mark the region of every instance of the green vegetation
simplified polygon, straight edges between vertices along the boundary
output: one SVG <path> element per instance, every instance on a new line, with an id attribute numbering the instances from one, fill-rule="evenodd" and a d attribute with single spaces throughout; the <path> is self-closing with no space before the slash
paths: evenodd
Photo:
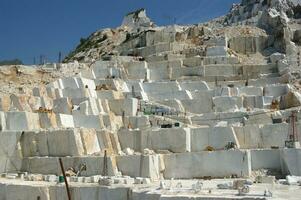
<path id="1" fill-rule="evenodd" d="M 9 65 L 21 65 L 24 63 L 20 60 L 18 59 L 14 59 L 12 60 L 6 60 L 0 61 L 0 66 Z"/>
<path id="2" fill-rule="evenodd" d="M 68 56 L 65 57 L 63 62 L 68 62 L 69 60 L 70 59 L 78 53 L 82 51 L 85 51 L 86 49 L 97 48 L 99 47 L 101 42 L 102 42 L 109 38 L 108 37 L 107 35 L 104 35 L 96 40 L 94 39 L 93 38 L 94 33 L 87 38 L 80 38 L 80 41 L 78 45 L 75 49 L 74 51 L 70 52 Z"/>

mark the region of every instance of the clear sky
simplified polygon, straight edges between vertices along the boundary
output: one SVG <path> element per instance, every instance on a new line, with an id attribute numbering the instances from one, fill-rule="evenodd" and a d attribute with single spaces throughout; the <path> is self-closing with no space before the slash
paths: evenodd
<path id="1" fill-rule="evenodd" d="M 28 64 L 33 63 L 34 56 L 38 62 L 39 55 L 45 55 L 49 61 L 57 61 L 59 50 L 65 57 L 78 43 L 80 38 L 89 36 L 93 32 L 103 28 L 112 27 L 116 27 L 120 25 L 124 15 L 131 11 L 141 8 L 146 8 L 148 16 L 158 25 L 172 24 L 175 20 L 179 24 L 192 24 L 205 21 L 209 19 L 223 15 L 228 12 L 232 4 L 241 0 L 0 0 L 0 60 L 18 58 Z"/>

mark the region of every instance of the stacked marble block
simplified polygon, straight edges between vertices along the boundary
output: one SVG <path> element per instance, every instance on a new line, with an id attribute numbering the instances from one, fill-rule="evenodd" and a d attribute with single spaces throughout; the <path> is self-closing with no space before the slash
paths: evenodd
<path id="1" fill-rule="evenodd" d="M 57 159 L 62 156 L 66 167 L 77 168 L 79 164 L 86 163 L 88 170 L 82 173 L 87 176 L 102 175 L 104 166 L 104 150 L 108 152 L 109 175 L 121 174 L 136 177 L 147 177 L 155 180 L 163 178 L 182 178 L 189 179 L 205 177 L 249 177 L 252 170 L 274 167 L 284 172 L 299 175 L 298 171 L 290 157 L 296 155 L 299 163 L 299 150 L 283 150 L 289 127 L 286 120 L 290 115 L 290 109 L 300 106 L 300 95 L 282 78 L 283 65 L 279 64 L 285 57 L 272 55 L 270 63 L 246 65 L 241 63 L 238 57 L 229 54 L 228 43 L 226 37 L 209 40 L 203 56 L 179 57 L 171 55 L 188 47 L 177 43 L 161 44 L 154 43 L 148 47 L 143 47 L 135 50 L 136 54 L 146 57 L 146 62 L 120 57 L 123 62 L 107 61 L 97 61 L 91 65 L 90 69 L 82 71 L 78 76 L 58 79 L 46 86 L 33 89 L 32 94 L 16 96 L 2 97 L 0 104 L 1 108 L 0 117 L 2 135 L 10 145 L 9 151 L 3 151 L 1 155 L 2 163 L 1 168 L 3 172 L 12 171 L 24 171 L 40 174 L 61 174 Z M 235 144 L 235 149 L 227 149 L 228 143 Z M 233 47 L 240 49 L 239 44 L 231 40 Z M 169 128 L 161 126 L 178 123 L 180 127 L 168 126 Z M 167 53 L 165 59 L 160 54 Z M 272 108 L 276 101 L 277 107 Z M 256 48 L 249 50 L 260 51 Z"/>

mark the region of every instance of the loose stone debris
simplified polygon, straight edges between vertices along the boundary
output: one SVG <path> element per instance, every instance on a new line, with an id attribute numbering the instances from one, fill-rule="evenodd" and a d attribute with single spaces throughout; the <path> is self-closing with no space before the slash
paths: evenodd
<path id="1" fill-rule="evenodd" d="M 68 199 L 58 158 L 62 158 L 71 192 L 72 199 L 109 200 L 218 199 L 299 199 L 301 195 L 301 151 L 300 147 L 301 127 L 299 120 L 301 116 L 300 71 L 301 33 L 300 0 L 243 0 L 240 4 L 234 5 L 227 15 L 202 24 L 182 26 L 177 25 L 158 27 L 147 17 L 144 9 L 128 14 L 119 28 L 105 29 L 94 33 L 81 43 L 65 60 L 66 64 L 49 64 L 42 66 L 7 66 L 0 69 L 1 84 L 0 115 L 1 138 L 0 163 L 1 174 L 0 183 L 0 199 L 19 200 L 37 199 L 50 200 Z"/>

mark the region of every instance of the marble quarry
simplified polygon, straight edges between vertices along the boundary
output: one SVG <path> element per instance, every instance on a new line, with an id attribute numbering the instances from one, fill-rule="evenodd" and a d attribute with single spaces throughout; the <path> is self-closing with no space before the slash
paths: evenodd
<path id="1" fill-rule="evenodd" d="M 157 27 L 146 15 L 145 10 L 136 11 L 126 16 L 120 29 L 129 33 L 128 38 L 117 46 L 113 53 L 96 59 L 92 49 L 88 52 L 76 52 L 71 59 L 77 59 L 84 55 L 86 68 L 76 74 L 60 78 L 47 84 L 42 84 L 26 93 L 1 96 L 0 101 L 0 200 L 59 200 L 68 199 L 59 162 L 61 157 L 65 168 L 72 198 L 80 200 L 119 200 L 258 199 L 299 199 L 301 192 L 301 151 L 300 147 L 301 129 L 301 120 L 300 66 L 300 20 L 294 10 L 301 2 L 289 0 L 275 0 L 265 1 L 243 0 L 241 4 L 234 5 L 229 14 L 218 20 L 192 26 L 177 26 Z M 46 65 L 47 70 L 60 70 L 55 66 Z M 278 31 L 283 31 L 283 38 L 274 37 Z"/>

